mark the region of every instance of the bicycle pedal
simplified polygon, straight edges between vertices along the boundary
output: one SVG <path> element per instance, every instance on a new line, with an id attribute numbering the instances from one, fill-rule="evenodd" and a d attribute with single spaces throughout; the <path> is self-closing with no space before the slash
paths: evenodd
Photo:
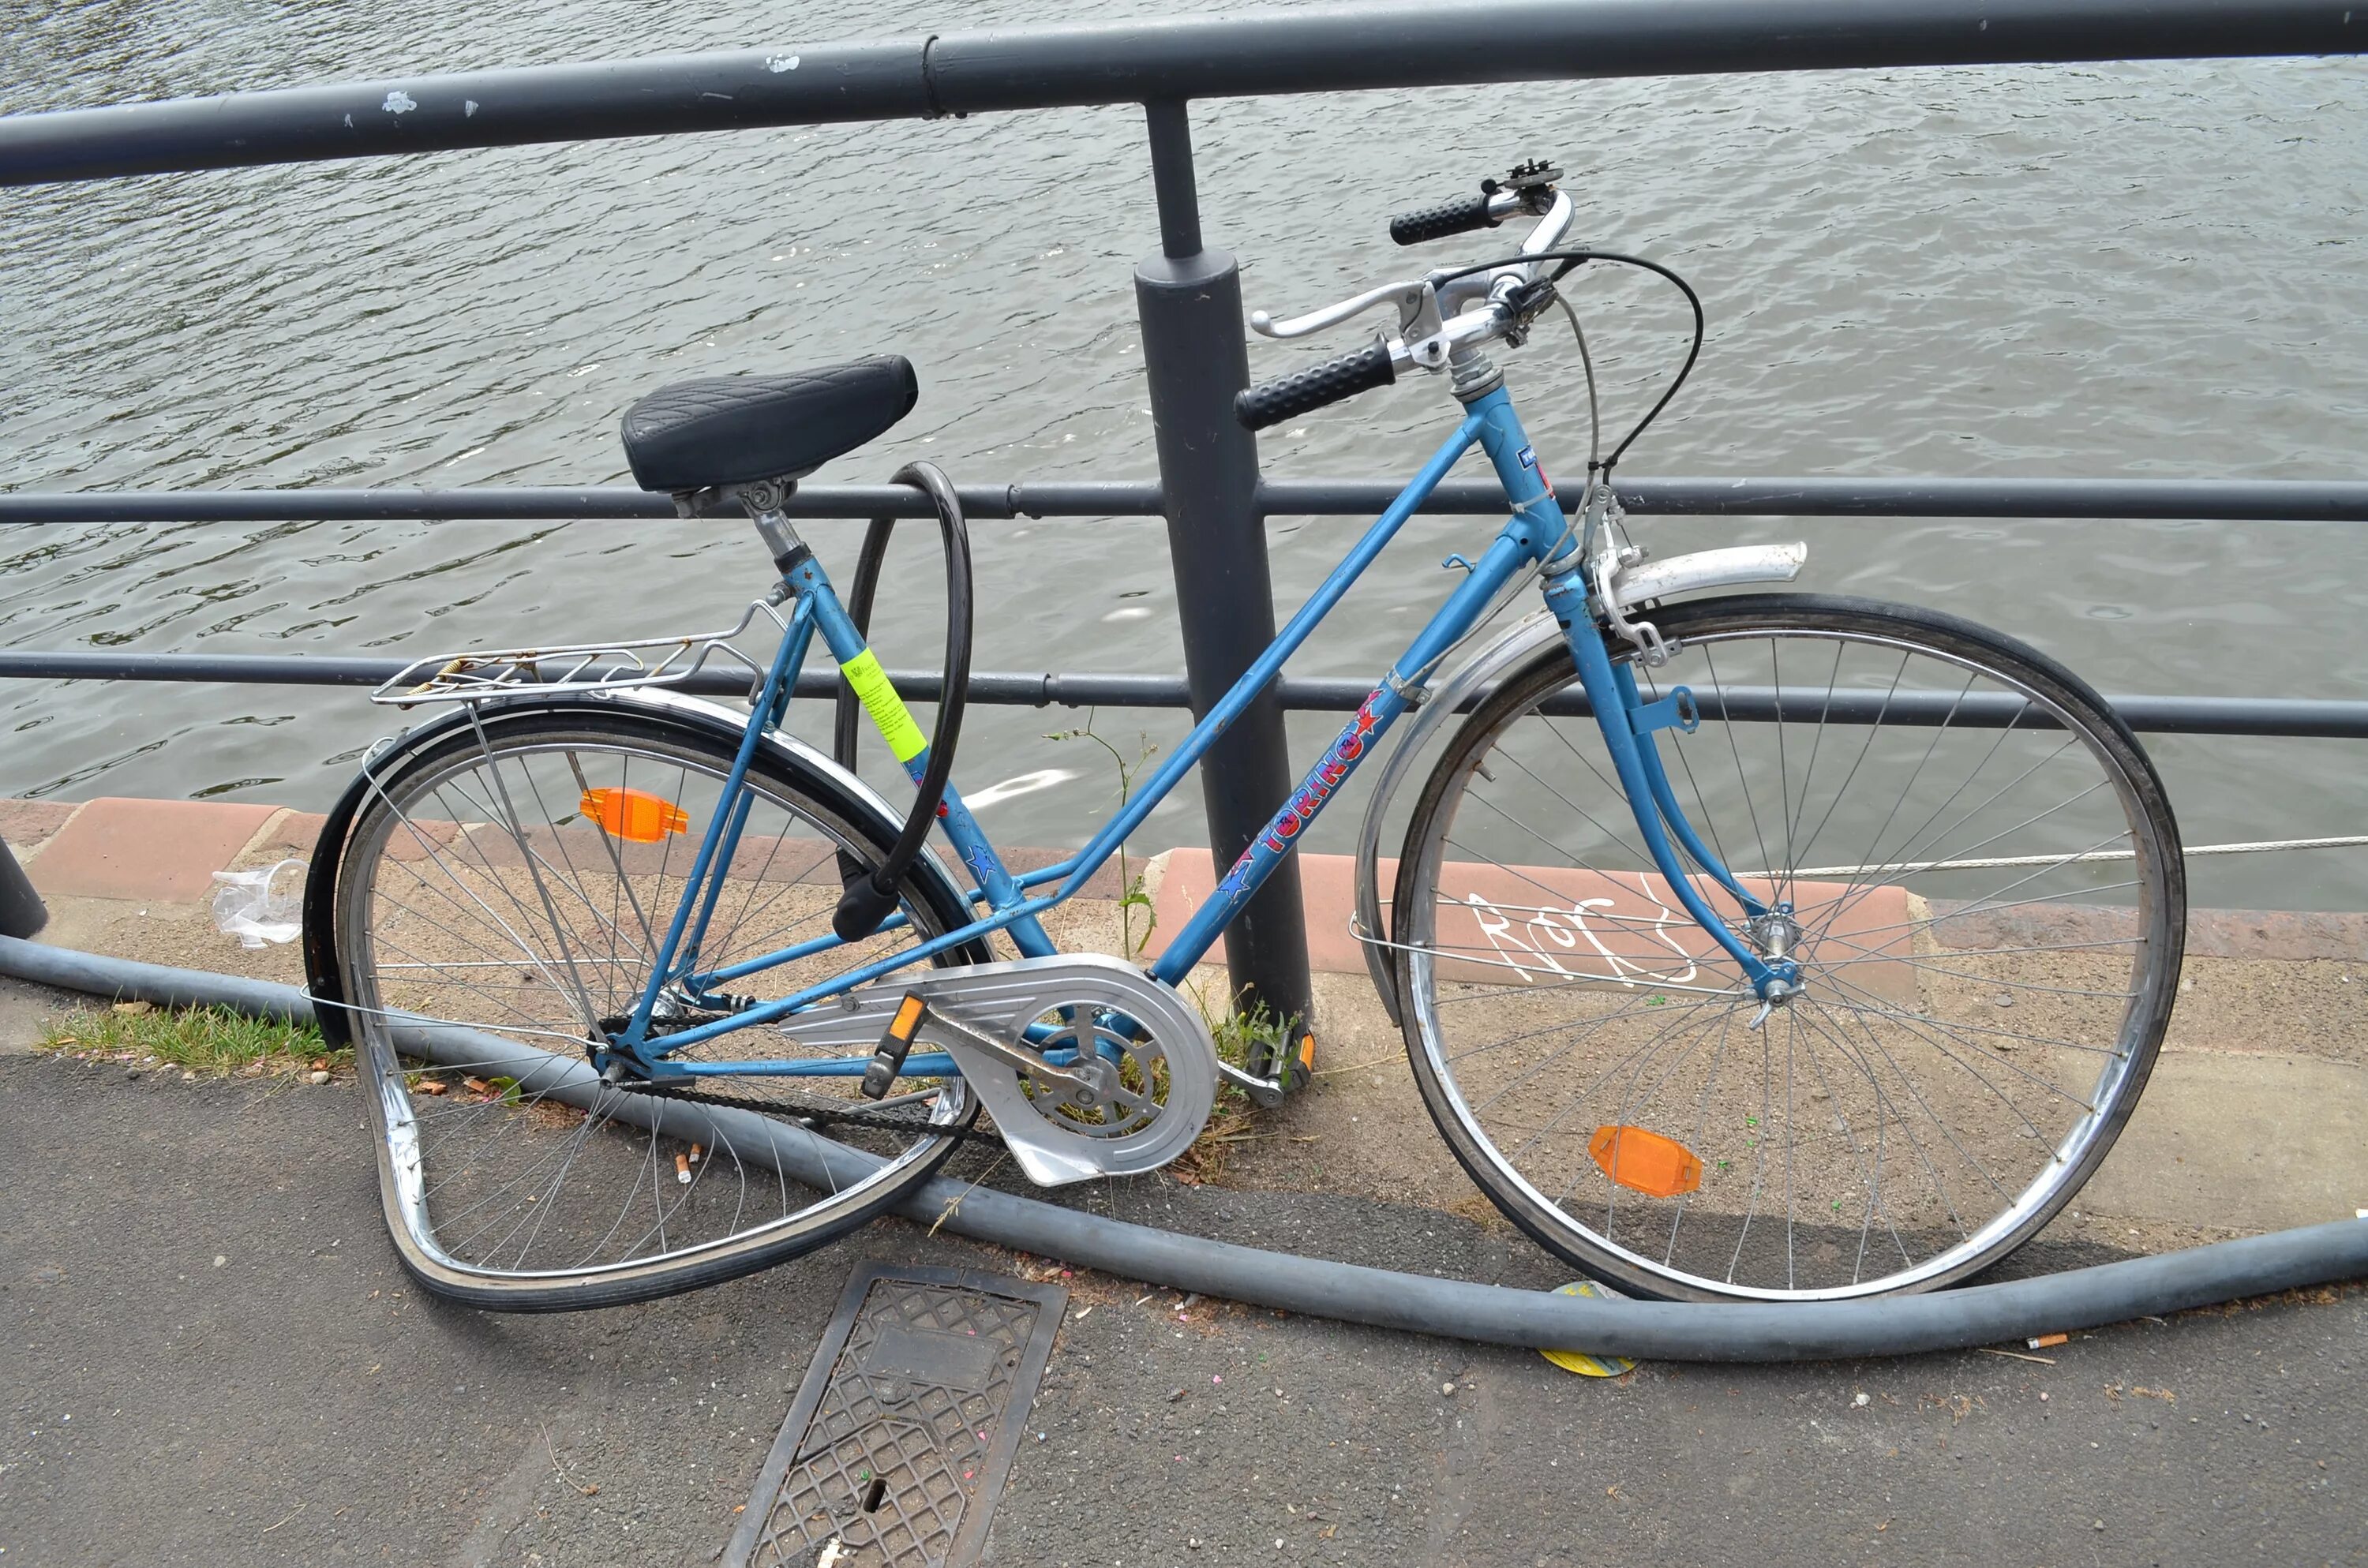
<path id="1" fill-rule="evenodd" d="M 1255 1042 L 1245 1062 L 1245 1070 L 1255 1076 L 1271 1080 L 1275 1085 L 1275 1103 L 1307 1087 L 1313 1081 L 1315 1049 L 1312 1032 L 1302 1028 L 1294 1043 L 1262 1040 Z"/>
<path id="2" fill-rule="evenodd" d="M 1284 1056 L 1278 1077 L 1286 1094 L 1294 1094 L 1311 1085 L 1315 1072 L 1315 1046 L 1312 1031 L 1302 1029 L 1296 1045 Z"/>
<path id="3" fill-rule="evenodd" d="M 928 1011 L 924 1000 L 917 993 L 905 993 L 862 1074 L 860 1093 L 865 1097 L 875 1101 L 884 1098 L 900 1073 Z"/>

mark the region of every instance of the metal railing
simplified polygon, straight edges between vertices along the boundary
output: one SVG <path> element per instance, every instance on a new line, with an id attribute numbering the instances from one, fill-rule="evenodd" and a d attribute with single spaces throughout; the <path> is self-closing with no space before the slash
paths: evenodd
<path id="1" fill-rule="evenodd" d="M 1191 98 L 1588 77 L 2133 59 L 2340 54 L 2368 51 L 2368 12 L 2263 0 L 1493 0 L 1453 6 L 1365 7 L 1099 27 L 994 29 L 380 81 L 0 118 L 0 185 L 25 185 L 199 169 L 571 141 L 1127 103 L 1144 106 L 1161 246 L 1134 274 L 1160 482 L 971 486 L 962 494 L 973 517 L 1161 516 L 1167 522 L 1186 654 L 1186 677 L 978 674 L 974 700 L 1211 706 L 1273 637 L 1274 617 L 1263 526 L 1269 516 L 1374 513 L 1391 498 L 1387 483 L 1262 479 L 1254 437 L 1233 418 L 1231 398 L 1248 381 L 1238 270 L 1201 233 L 1187 107 Z M 1741 479 L 1622 483 L 1630 510 L 1644 513 L 2368 520 L 2368 484 L 2346 483 Z M 0 495 L 0 523 L 394 518 L 586 518 L 671 516 L 666 498 L 611 488 Z M 1250 841 L 1290 790 L 1283 708 L 1353 707 L 1364 690 L 1333 681 L 1281 680 L 1230 729 L 1201 770 L 1212 852 L 1230 858 Z M 375 683 L 381 661 L 6 652 L 0 676 Z M 1287 862 L 1250 904 L 1227 941 L 1233 983 L 1286 1016 L 1306 1011 L 1308 979 L 1297 871 Z M 2368 736 L 2368 702 L 2121 697 L 2115 704 L 2141 728 L 2209 733 Z M 916 515 L 917 497 L 888 487 L 812 486 L 794 498 L 800 517 Z M 1484 514 L 1500 509 L 1493 487 L 1445 484 L 1424 510 Z M 930 676 L 904 677 L 924 698 Z"/>

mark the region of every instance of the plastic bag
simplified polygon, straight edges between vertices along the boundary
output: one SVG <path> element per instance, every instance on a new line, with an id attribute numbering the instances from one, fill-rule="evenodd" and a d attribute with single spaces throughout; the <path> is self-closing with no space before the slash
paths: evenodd
<path id="1" fill-rule="evenodd" d="M 306 860 L 290 858 L 268 867 L 245 870 L 214 872 L 213 915 L 219 930 L 238 937 L 244 949 L 257 949 L 268 943 L 287 943 L 301 933 L 302 895 L 308 870 Z"/>

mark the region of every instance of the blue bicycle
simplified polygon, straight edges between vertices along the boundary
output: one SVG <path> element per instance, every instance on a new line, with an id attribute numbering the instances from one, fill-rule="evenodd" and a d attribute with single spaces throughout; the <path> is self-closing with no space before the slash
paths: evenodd
<path id="1" fill-rule="evenodd" d="M 373 751 L 324 831 L 307 896 L 306 964 L 327 1031 L 355 1047 L 379 1133 L 386 1217 L 404 1264 L 430 1291 L 495 1309 L 557 1310 L 645 1300 L 793 1257 L 899 1204 L 988 1118 L 1020 1170 L 1042 1185 L 1155 1172 L 1193 1144 L 1228 1079 L 1269 1103 L 1306 1081 L 1312 1043 L 1230 1065 L 1179 984 L 1342 785 L 1400 726 L 1360 835 L 1357 930 L 1430 1115 L 1473 1180 L 1529 1235 L 1590 1275 L 1639 1293 L 1710 1300 L 1839 1298 L 1948 1284 L 1996 1261 L 2043 1226 L 2098 1165 L 2139 1096 L 2173 1004 L 2184 927 L 2183 863 L 2166 792 L 2135 737 L 2086 685 L 2037 651 L 1952 616 L 1855 598 L 1702 590 L 1791 580 L 1803 546 L 1740 546 L 1656 561 L 1629 540 L 1611 472 L 1686 373 L 1608 454 L 1597 437 L 1567 511 L 1518 415 L 1496 358 L 1563 313 L 1595 383 L 1566 279 L 1587 265 L 1642 267 L 1699 300 L 1663 267 L 1563 243 L 1575 210 L 1556 171 L 1533 164 L 1391 227 L 1401 244 L 1535 219 L 1517 255 L 1385 286 L 1260 333 L 1294 338 L 1386 307 L 1397 324 L 1366 347 L 1240 395 L 1236 412 L 1255 429 L 1420 372 L 1439 378 L 1460 409 L 1449 436 L 1239 682 L 1076 856 L 1021 876 L 1008 870 L 951 780 L 970 655 L 969 543 L 955 490 L 926 464 L 900 472 L 936 511 L 951 587 L 943 694 L 926 734 L 868 648 L 865 628 L 890 525 L 874 524 L 845 602 L 782 509 L 799 477 L 888 430 L 918 396 L 904 358 L 667 387 L 628 411 L 623 439 L 636 480 L 693 511 L 736 505 L 755 521 L 780 581 L 734 627 L 691 637 L 435 656 L 375 694 L 438 715 Z M 1156 962 L 1057 949 L 1040 917 L 1078 892 L 1304 642 L 1452 468 L 1476 446 L 1504 489 L 1507 519 L 1273 819 Z M 818 637 L 841 673 L 834 756 L 786 733 L 794 679 Z M 853 772 L 861 713 L 915 782 L 901 813 Z M 746 714 L 683 690 L 728 668 L 749 683 Z M 1417 780 L 1394 872 L 1380 853 L 1394 799 Z M 1504 624 L 1499 613 L 1534 585 L 1543 608 Z"/>

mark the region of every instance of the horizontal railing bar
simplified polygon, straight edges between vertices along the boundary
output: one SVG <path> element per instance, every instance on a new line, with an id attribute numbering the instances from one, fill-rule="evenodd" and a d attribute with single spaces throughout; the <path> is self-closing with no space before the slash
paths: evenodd
<path id="1" fill-rule="evenodd" d="M 2368 522 L 2368 482 L 2253 480 L 1695 478 L 1621 480 L 1622 503 L 1635 514 L 2331 521 Z M 0 525 L 216 521 L 651 519 L 675 517 L 670 499 L 624 486 L 486 487 L 427 490 L 389 488 L 0 494 Z M 1162 499 L 1156 481 L 1026 483 L 959 487 L 966 510 L 973 519 L 1159 516 Z M 1378 515 L 1397 494 L 1395 481 L 1266 480 L 1259 490 L 1261 509 L 1269 516 Z M 916 492 L 894 485 L 809 485 L 793 494 L 787 509 L 803 519 L 932 516 Z M 1492 481 L 1455 481 L 1441 484 L 1419 510 L 1433 515 L 1490 516 L 1504 511 L 1502 493 Z M 1581 487 L 1569 483 L 1561 497 L 1567 508 L 1578 505 Z"/>
<path id="2" fill-rule="evenodd" d="M 1129 102 L 1448 85 L 1671 74 L 2134 59 L 2341 54 L 2368 49 L 2368 28 L 2340 6 L 2274 0 L 1919 0 L 1881 7 L 1855 0 L 1487 0 L 1453 6 L 1327 7 L 1228 17 L 960 31 L 867 43 L 797 41 L 736 51 L 416 77 L 16 116 L 0 120 L 0 184 L 28 184 L 174 171 L 529 143 Z"/>
<path id="3" fill-rule="evenodd" d="M 2331 481 L 1763 477 L 1727 478 L 1620 479 L 1616 487 L 1626 510 L 1646 516 L 1718 515 L 2334 521 L 2368 521 L 2368 481 Z M 1267 515 L 1377 515 L 1398 492 L 1392 481 L 1267 480 L 1260 488 L 1261 505 Z M 1492 481 L 1454 481 L 1441 484 L 1422 511 L 1464 515 L 1497 515 L 1506 510 L 1502 492 Z M 1558 490 L 1566 512 L 1579 506 L 1583 487 L 1575 473 Z"/>
<path id="4" fill-rule="evenodd" d="M 414 662 L 403 659 L 322 656 L 137 653 L 75 651 L 34 652 L 0 650 L 0 678 L 53 678 L 375 687 L 394 677 Z M 1104 674 L 1068 675 L 973 672 L 969 686 L 971 702 L 1024 706 L 1181 708 L 1187 705 L 1185 682 L 1169 676 Z M 705 669 L 667 686 L 671 688 L 709 696 L 746 697 L 753 686 L 752 675 Z M 934 701 L 942 687 L 941 677 L 933 672 L 889 672 L 898 690 L 916 700 Z M 800 697 L 829 696 L 837 691 L 838 676 L 828 669 L 801 672 L 794 689 Z M 1361 688 L 1347 705 L 1352 710 L 1371 688 Z"/>
<path id="5" fill-rule="evenodd" d="M 106 653 L 77 651 L 0 651 L 0 678 L 96 679 L 273 685 L 377 687 L 406 668 L 407 660 L 351 657 Z M 2147 733 L 2368 739 L 2368 700 L 2123 695 L 2104 699 L 2134 729 Z M 1150 674 L 973 672 L 968 700 L 986 705 L 1183 709 L 1190 705 L 1183 679 Z M 1877 717 L 1918 724 L 1997 727 L 2028 711 L 2026 703 L 2009 694 L 1838 692 L 1831 695 L 1808 687 L 1785 699 L 1785 710 L 1799 717 L 1829 701 L 1833 722 L 1866 722 Z M 1353 712 L 1372 693 L 1370 684 L 1348 678 L 1285 676 L 1276 686 L 1284 708 L 1302 711 Z M 1733 717 L 1761 722 L 1779 716 L 1772 689 L 1741 687 L 1727 694 L 1725 710 Z M 746 697 L 751 676 L 706 670 L 674 687 L 708 695 Z M 936 672 L 889 671 L 895 687 L 911 700 L 934 702 L 943 687 Z M 801 672 L 795 688 L 800 697 L 830 696 L 838 685 L 834 671 Z M 1591 710 L 1576 688 L 1546 703 L 1549 713 L 1583 716 Z M 1709 712 L 1718 699 L 1698 695 Z"/>
<path id="6" fill-rule="evenodd" d="M 132 523 L 207 521 L 671 519 L 677 516 L 670 497 L 624 486 L 541 487 L 489 486 L 444 489 L 371 488 L 212 491 L 26 493 L 0 494 L 0 524 Z M 1018 517 L 1159 516 L 1159 487 L 1154 480 L 959 486 L 965 513 L 973 519 L 1007 520 Z M 888 485 L 809 485 L 796 491 L 783 507 L 792 517 L 815 519 L 936 516 L 926 497 L 909 487 Z M 710 509 L 709 517 L 739 517 L 744 514 L 734 506 Z"/>

